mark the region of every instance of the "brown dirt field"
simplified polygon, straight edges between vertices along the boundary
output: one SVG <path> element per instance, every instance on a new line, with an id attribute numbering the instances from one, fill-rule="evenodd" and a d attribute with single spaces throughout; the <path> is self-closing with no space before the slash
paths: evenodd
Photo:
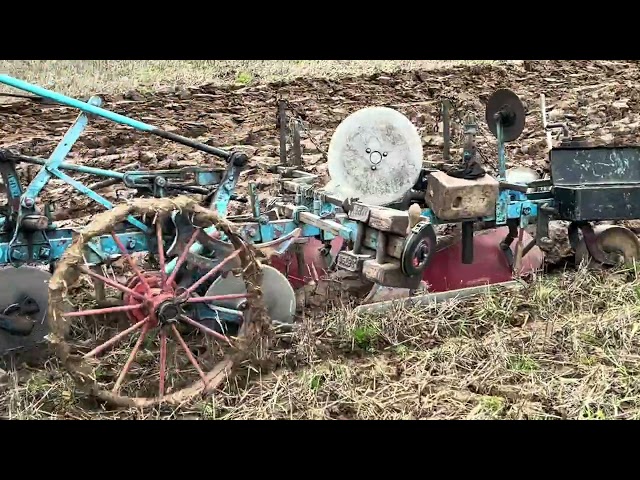
<path id="1" fill-rule="evenodd" d="M 302 319 L 298 329 L 280 339 L 274 352 L 277 368 L 234 378 L 218 394 L 175 411 L 111 412 L 83 397 L 51 358 L 43 368 L 32 370 L 19 366 L 0 378 L 0 415 L 9 418 L 421 418 L 636 418 L 640 392 L 635 376 L 640 284 L 633 274 L 596 274 L 580 271 L 535 280 L 530 288 L 515 296 L 488 296 L 419 311 L 399 312 L 383 317 L 357 318 L 347 310 L 329 312 Z M 267 193 L 275 179 L 256 168 L 256 159 L 278 159 L 278 134 L 275 125 L 277 95 L 284 96 L 297 109 L 307 129 L 303 134 L 305 169 L 326 175 L 325 152 L 335 127 L 350 113 L 365 106 L 391 106 L 408 116 L 422 134 L 426 159 L 440 154 L 441 139 L 434 131 L 440 99 L 451 98 L 458 119 L 469 109 L 483 120 L 484 102 L 496 88 L 512 88 L 525 103 L 527 114 L 525 133 L 506 149 L 511 165 L 527 165 L 546 171 L 538 96 L 544 92 L 553 121 L 566 121 L 573 133 L 588 135 L 595 144 L 636 143 L 640 114 L 640 95 L 637 88 L 640 71 L 639 62 L 551 61 L 469 65 L 330 78 L 306 78 L 270 83 L 165 87 L 156 92 L 130 91 L 102 96 L 108 109 L 220 147 L 241 149 L 254 158 L 240 185 L 245 188 L 249 179 L 259 179 L 259 190 Z M 69 156 L 69 161 L 104 168 L 114 168 L 139 161 L 144 169 L 209 164 L 212 157 L 99 119 L 92 122 Z M 0 104 L 0 146 L 30 155 L 47 156 L 78 113 L 72 109 L 24 102 Z M 72 219 L 100 211 L 69 188 L 52 182 L 45 198 L 55 201 L 59 218 Z M 495 161 L 495 142 L 485 125 L 477 140 L 488 167 Z M 115 189 L 105 196 L 116 202 Z"/>

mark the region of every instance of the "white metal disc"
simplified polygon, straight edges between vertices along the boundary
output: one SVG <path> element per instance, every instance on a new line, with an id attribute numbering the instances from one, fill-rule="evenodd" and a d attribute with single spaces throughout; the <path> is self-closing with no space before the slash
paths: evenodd
<path id="1" fill-rule="evenodd" d="M 328 167 L 331 180 L 325 189 L 340 197 L 358 198 L 360 202 L 375 205 L 383 205 L 399 201 L 415 185 L 421 172 L 423 157 L 422 141 L 416 128 L 407 117 L 393 109 L 385 107 L 369 107 L 357 111 L 346 118 L 337 128 L 331 139 L 328 152 Z"/>
<path id="2" fill-rule="evenodd" d="M 269 315 L 274 323 L 292 323 L 294 319 L 296 308 L 296 299 L 294 290 L 287 278 L 283 275 L 275 268 L 267 265 L 262 265 L 262 271 L 263 275 L 261 288 L 266 308 Z M 242 277 L 230 274 L 225 277 L 219 277 L 215 280 L 207 291 L 205 296 L 212 296 L 232 294 L 241 294 L 248 293 Z M 233 300 L 229 300 L 216 302 L 217 306 L 228 308 L 235 309 L 242 300 Z"/>
<path id="3" fill-rule="evenodd" d="M 539 174 L 533 169 L 528 167 L 524 167 L 514 167 L 506 170 L 505 175 L 507 183 L 521 184 L 525 185 L 540 179 Z"/>

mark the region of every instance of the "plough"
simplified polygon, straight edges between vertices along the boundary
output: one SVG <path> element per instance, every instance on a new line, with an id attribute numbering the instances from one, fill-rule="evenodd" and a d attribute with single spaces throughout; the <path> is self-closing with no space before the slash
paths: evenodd
<path id="1" fill-rule="evenodd" d="M 77 382 L 99 398 L 120 405 L 147 406 L 163 402 L 177 404 L 215 388 L 251 343 L 261 339 L 267 324 L 283 327 L 293 324 L 299 306 L 296 291 L 325 286 L 325 296 L 335 286 L 370 303 L 384 286 L 415 295 L 422 290 L 439 292 L 503 282 L 542 267 L 543 251 L 549 247 L 549 222 L 567 220 L 569 237 L 579 259 L 605 265 L 634 261 L 640 254 L 640 244 L 634 233 L 622 226 L 591 224 L 640 218 L 640 148 L 590 147 L 565 134 L 559 146 L 549 149 L 551 178 L 542 180 L 534 170 L 506 168 L 505 144 L 518 138 L 525 127 L 525 108 L 510 90 L 497 90 L 487 103 L 485 120 L 497 141 L 497 176 L 488 175 L 479 162 L 474 141 L 478 125 L 472 115 L 467 116 L 463 154 L 460 161 L 432 166 L 423 161 L 421 138 L 412 123 L 396 110 L 384 107 L 365 108 L 352 114 L 339 125 L 330 142 L 328 157 L 330 183 L 319 187 L 319 176 L 306 172 L 301 165 L 299 135 L 294 126 L 293 160 L 287 160 L 285 109 L 280 105 L 281 163 L 267 167 L 281 176 L 279 196 L 264 201 L 251 183 L 248 192 L 248 214 L 228 216 L 229 203 L 242 199 L 234 191 L 248 159 L 247 154 L 213 147 L 102 108 L 98 96 L 83 102 L 2 74 L 0 82 L 48 100 L 80 110 L 80 114 L 48 158 L 38 158 L 0 149 L 0 170 L 7 199 L 0 212 L 0 353 L 7 354 L 49 342 Z M 115 171 L 69 163 L 64 160 L 92 117 L 100 117 L 192 148 L 226 160 L 225 168 L 201 166 L 169 170 Z M 58 227 L 39 196 L 51 179 L 61 180 L 105 209 L 80 231 Z M 82 278 L 90 278 L 95 288 L 95 305 L 79 308 L 68 292 Z M 98 189 L 119 182 L 135 193 L 135 199 L 114 206 Z M 41 166 L 38 174 L 25 186 L 16 167 L 24 163 Z M 91 188 L 70 176 L 73 172 L 105 178 Z M 91 338 L 82 338 L 76 323 L 92 321 Z M 440 235 L 437 228 L 460 224 L 460 235 Z M 445 131 L 445 160 L 449 160 L 449 134 Z"/>

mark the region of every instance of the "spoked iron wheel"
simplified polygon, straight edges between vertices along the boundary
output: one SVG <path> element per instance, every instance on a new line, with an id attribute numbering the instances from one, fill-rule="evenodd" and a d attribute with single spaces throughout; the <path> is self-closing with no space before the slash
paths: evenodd
<path id="1" fill-rule="evenodd" d="M 176 405 L 213 390 L 225 380 L 233 367 L 250 355 L 253 347 L 263 336 L 270 321 L 265 310 L 260 289 L 262 271 L 253 254 L 253 248 L 232 231 L 231 226 L 214 212 L 200 206 L 189 198 L 180 197 L 172 199 L 144 199 L 120 206 L 96 216 L 69 248 L 60 262 L 50 282 L 49 320 L 52 332 L 50 339 L 64 364 L 76 381 L 93 395 L 116 406 L 147 407 L 161 403 Z M 234 249 L 212 267 L 195 275 L 193 268 L 186 268 L 189 249 L 204 229 L 212 225 L 226 234 Z M 94 237 L 111 234 L 130 276 L 126 279 L 110 277 L 89 268 L 82 254 L 88 242 Z M 113 226 L 125 220 L 130 214 L 149 225 L 148 242 L 151 251 L 156 251 L 157 269 L 146 268 L 132 257 L 123 243 L 112 231 Z M 75 284 L 84 273 L 97 283 L 121 293 L 121 305 L 101 308 L 69 308 L 67 296 L 68 288 Z M 235 263 L 240 269 L 246 293 L 226 295 L 206 296 L 206 286 Z M 174 235 L 162 229 L 172 212 L 190 220 L 191 232 L 172 258 L 166 256 Z M 90 330 L 98 332 L 81 343 L 72 338 L 74 322 L 93 319 L 96 325 Z M 237 322 L 236 335 L 232 336 L 222 327 L 225 321 Z M 236 299 L 237 310 L 215 307 Z M 170 272 L 165 269 L 172 260 L 174 267 Z"/>

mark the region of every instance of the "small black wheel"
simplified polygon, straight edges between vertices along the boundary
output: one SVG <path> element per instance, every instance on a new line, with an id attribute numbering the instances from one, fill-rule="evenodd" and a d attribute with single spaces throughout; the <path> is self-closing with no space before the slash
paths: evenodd
<path id="1" fill-rule="evenodd" d="M 421 274 L 429 264 L 436 250 L 437 239 L 435 231 L 432 225 L 423 220 L 414 226 L 406 240 L 401 258 L 401 267 L 404 274 L 410 277 L 413 277 Z"/>

